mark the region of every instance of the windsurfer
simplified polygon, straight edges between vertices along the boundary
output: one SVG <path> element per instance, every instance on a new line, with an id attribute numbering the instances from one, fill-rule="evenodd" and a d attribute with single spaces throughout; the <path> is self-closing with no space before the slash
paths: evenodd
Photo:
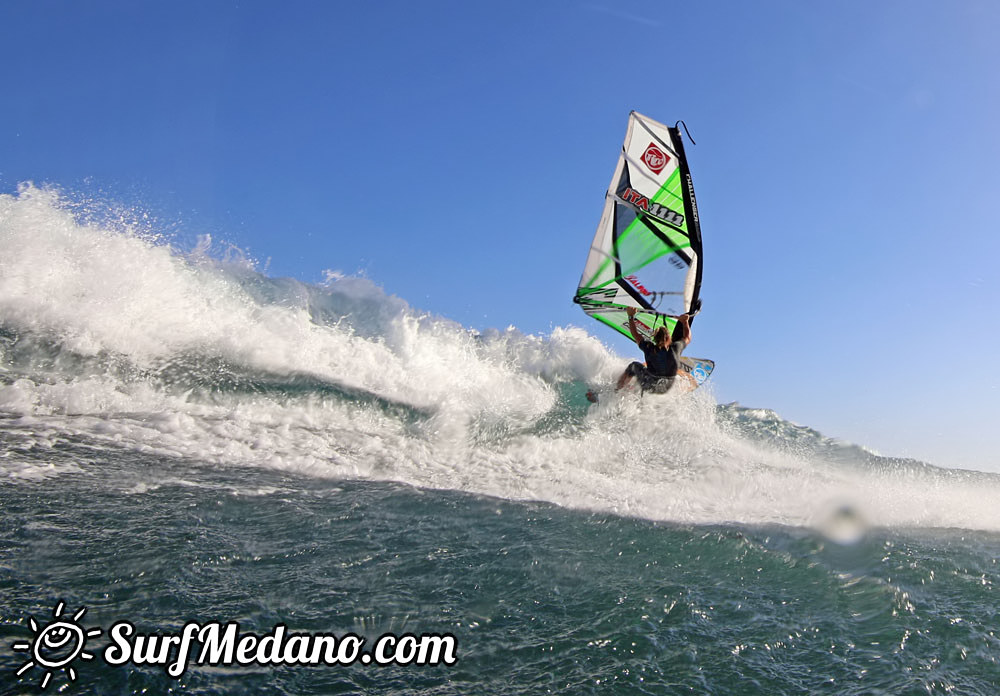
<path id="1" fill-rule="evenodd" d="M 628 327 L 632 337 L 644 354 L 647 363 L 632 362 L 618 379 L 616 386 L 616 391 L 626 387 L 633 377 L 637 379 L 642 390 L 660 394 L 666 393 L 672 386 L 678 372 L 681 354 L 691 340 L 690 313 L 670 317 L 678 320 L 672 332 L 665 326 L 661 326 L 655 331 L 652 342 L 645 339 L 637 330 L 635 320 L 636 309 L 629 306 L 626 310 L 629 319 Z M 597 401 L 596 394 L 588 391 L 587 398 L 593 402 Z"/>

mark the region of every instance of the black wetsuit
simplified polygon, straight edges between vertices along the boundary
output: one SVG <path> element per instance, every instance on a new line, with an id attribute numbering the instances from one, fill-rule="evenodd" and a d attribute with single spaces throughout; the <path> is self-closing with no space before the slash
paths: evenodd
<path id="1" fill-rule="evenodd" d="M 678 371 L 679 367 L 681 354 L 686 344 L 682 341 L 673 341 L 665 348 L 659 348 L 649 340 L 642 340 L 638 344 L 646 359 L 646 366 L 638 362 L 631 363 L 627 369 L 627 373 L 637 378 L 643 391 L 651 391 L 655 393 L 664 393 L 669 390 Z"/>

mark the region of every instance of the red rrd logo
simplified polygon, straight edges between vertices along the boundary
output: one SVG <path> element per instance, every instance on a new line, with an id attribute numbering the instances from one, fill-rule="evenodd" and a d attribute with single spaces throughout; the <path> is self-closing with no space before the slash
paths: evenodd
<path id="1" fill-rule="evenodd" d="M 651 142 L 643 154 L 642 159 L 648 168 L 654 173 L 658 174 L 663 170 L 670 158 L 667 154 L 662 151 L 657 145 Z"/>

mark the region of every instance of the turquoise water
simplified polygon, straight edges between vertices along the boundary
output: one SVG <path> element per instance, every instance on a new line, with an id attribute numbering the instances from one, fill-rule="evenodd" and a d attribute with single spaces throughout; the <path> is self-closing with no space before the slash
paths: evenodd
<path id="1" fill-rule="evenodd" d="M 3 643 L 29 636 L 24 617 L 46 618 L 59 598 L 72 609 L 87 606 L 84 626 L 107 626 L 127 618 L 143 632 L 172 632 L 187 620 L 235 621 L 262 634 L 280 621 L 297 630 L 354 633 L 372 640 L 384 632 L 452 633 L 456 638 L 458 662 L 454 666 L 192 668 L 176 682 L 156 667 L 110 667 L 99 661 L 79 665 L 74 693 L 164 693 L 173 688 L 192 693 L 386 693 L 390 694 L 679 693 L 995 693 L 1000 679 L 995 592 L 1000 538 L 991 533 L 950 530 L 873 531 L 857 544 L 842 547 L 809 530 L 795 528 L 672 524 L 388 483 L 323 480 L 281 473 L 210 468 L 123 451 L 95 458 L 84 448 L 65 442 L 62 454 L 87 463 L 80 472 L 41 482 L 1 486 Z M 43 672 L 36 668 L 21 680 L 8 680 L 3 693 L 34 693 Z M 23 662 L 23 657 L 5 650 L 0 667 L 9 677 Z M 57 673 L 53 687 L 67 682 Z"/>
<path id="2" fill-rule="evenodd" d="M 608 399 L 593 408 L 582 398 L 588 384 L 608 384 L 625 362 L 580 328 L 559 328 L 543 338 L 511 330 L 479 333 L 414 309 L 366 280 L 333 274 L 322 286 L 268 278 L 239 260 L 215 261 L 203 246 L 183 254 L 142 229 L 91 220 L 84 224 L 55 193 L 28 188 L 0 200 L 0 579 L 0 694 L 23 694 L 48 693 L 502 694 L 996 694 L 1000 677 L 996 589 L 1000 526 L 998 477 L 880 456 L 763 410 L 716 403 L 709 386 L 686 397 Z M 241 631 L 262 636 L 282 624 L 291 632 L 360 636 L 370 648 L 383 634 L 453 636 L 457 660 L 451 665 L 192 665 L 176 680 L 159 665 L 110 665 L 104 659 L 110 628 L 127 620 L 139 634 L 177 635 L 187 623 L 239 622 Z M 25 666 L 51 625 L 71 619 L 81 630 L 102 629 L 82 645 L 87 654 L 58 667 Z"/>

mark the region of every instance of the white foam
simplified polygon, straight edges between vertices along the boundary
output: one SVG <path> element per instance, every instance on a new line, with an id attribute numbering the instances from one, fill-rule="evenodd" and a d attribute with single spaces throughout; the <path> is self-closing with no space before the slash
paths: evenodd
<path id="1" fill-rule="evenodd" d="M 610 382 L 627 362 L 580 328 L 557 328 L 547 337 L 524 335 L 512 328 L 476 334 L 452 322 L 412 310 L 403 300 L 385 295 L 372 281 L 330 273 L 322 288 L 265 278 L 244 265 L 234 268 L 211 262 L 205 244 L 189 257 L 144 231 L 78 223 L 57 194 L 26 185 L 16 196 L 0 196 L 0 322 L 21 334 L 50 340 L 78 356 L 113 356 L 139 368 L 151 368 L 184 355 L 213 356 L 239 367 L 272 375 L 303 373 L 374 395 L 373 399 L 281 394 L 172 392 L 148 381 L 46 368 L 0 385 L 0 408 L 12 426 L 31 436 L 43 432 L 199 462 L 280 469 L 315 476 L 389 480 L 659 519 L 696 523 L 735 522 L 823 526 L 833 505 L 848 501 L 858 517 L 876 525 L 915 525 L 999 529 L 995 480 L 957 472 L 848 466 L 816 445 L 807 451 L 764 444 L 719 424 L 710 388 L 687 397 L 614 400 L 541 433 L 533 428 L 558 402 L 558 385 L 569 381 Z M 80 468 L 31 463 L 10 456 L 0 459 L 0 470 L 10 479 L 40 478 Z M 379 405 L 378 400 L 412 406 L 427 415 L 408 418 Z M 55 442 L 39 434 L 31 446 L 36 458 Z M 158 483 L 144 480 L 128 490 L 136 495 L 153 490 Z M 246 494 L 268 494 L 249 479 Z M 796 439 L 795 426 L 788 424 L 783 438 Z"/>

